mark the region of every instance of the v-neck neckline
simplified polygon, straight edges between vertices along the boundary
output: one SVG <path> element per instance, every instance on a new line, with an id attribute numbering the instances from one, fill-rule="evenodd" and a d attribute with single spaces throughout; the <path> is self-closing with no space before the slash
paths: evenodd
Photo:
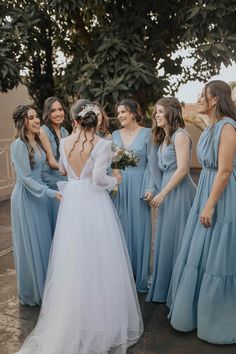
<path id="1" fill-rule="evenodd" d="M 36 141 L 36 148 L 33 147 L 34 152 L 40 162 L 41 161 L 43 160 L 43 151 L 38 143 Z"/>
<path id="2" fill-rule="evenodd" d="M 142 130 L 143 132 L 144 127 L 141 127 L 134 137 L 130 144 L 127 146 L 124 144 L 124 142 L 120 129 L 119 132 L 120 137 L 123 147 L 128 150 L 132 146 L 136 139 L 139 135 Z"/>

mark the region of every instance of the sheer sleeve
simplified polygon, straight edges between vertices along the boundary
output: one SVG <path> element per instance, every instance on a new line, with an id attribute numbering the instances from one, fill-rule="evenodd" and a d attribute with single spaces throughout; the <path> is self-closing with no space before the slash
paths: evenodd
<path id="1" fill-rule="evenodd" d="M 112 190 L 117 183 L 117 178 L 115 177 L 108 176 L 107 171 L 111 164 L 113 154 L 111 146 L 112 146 L 112 142 L 110 141 L 103 140 L 103 144 L 102 146 L 97 152 L 95 159 L 92 175 L 93 183 L 98 187 L 96 188 L 104 190 L 106 189 L 110 191 L 111 190 Z"/>
<path id="2" fill-rule="evenodd" d="M 158 162 L 158 156 L 157 152 L 158 148 L 154 143 L 153 145 L 151 133 L 148 137 L 147 144 L 147 164 L 141 188 L 141 193 L 140 198 L 144 197 L 145 192 L 150 192 L 154 195 L 158 193 L 161 189 L 162 173 L 159 167 Z"/>
<path id="3" fill-rule="evenodd" d="M 26 146 L 24 142 L 20 140 L 16 140 L 11 146 L 11 157 L 16 173 L 18 179 L 28 191 L 37 197 L 41 197 L 46 194 L 48 197 L 53 198 L 56 196 L 56 191 L 49 188 L 43 184 L 41 184 L 34 179 L 32 173 L 29 160 L 28 151 Z"/>
<path id="4" fill-rule="evenodd" d="M 59 161 L 59 170 L 65 173 L 69 173 L 68 172 L 65 166 L 64 157 L 64 139 L 61 139 L 59 147 L 60 158 Z"/>
<path id="5" fill-rule="evenodd" d="M 49 186 L 50 187 L 55 189 L 56 183 L 59 179 L 53 175 L 51 171 L 52 171 L 50 167 L 46 161 L 45 162 L 42 169 L 42 178 L 43 182 Z"/>
<path id="6" fill-rule="evenodd" d="M 47 161 L 45 161 L 43 166 L 42 173 L 42 178 L 43 182 L 53 189 L 56 189 L 57 183 L 57 182 L 60 178 L 58 176 L 54 171 L 58 171 L 56 170 L 52 170 Z M 46 126 L 42 126 L 42 128 L 47 136 L 50 144 L 51 145 L 52 153 L 53 155 L 53 144 L 55 143 L 54 140 L 53 136 L 51 135 L 49 130 Z M 54 158 L 57 160 L 56 156 L 54 154 Z"/>

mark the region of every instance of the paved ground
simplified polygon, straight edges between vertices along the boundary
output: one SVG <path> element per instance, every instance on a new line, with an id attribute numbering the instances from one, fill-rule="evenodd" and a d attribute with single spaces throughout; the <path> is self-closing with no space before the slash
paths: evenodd
<path id="1" fill-rule="evenodd" d="M 0 354 L 13 354 L 20 346 L 24 339 L 34 326 L 37 320 L 39 309 L 38 307 L 31 308 L 27 306 L 20 306 L 17 298 L 15 273 L 12 253 L 10 219 L 10 205 L 9 201 L 2 201 L 0 204 L 0 298 Z M 129 350 L 129 354 L 236 354 L 236 345 L 226 346 L 218 346 L 208 344 L 197 339 L 195 332 L 185 334 L 175 331 L 169 324 L 167 317 L 167 309 L 163 304 L 145 303 L 145 296 L 140 296 L 140 303 L 144 321 L 145 329 L 144 334 L 139 342 Z M 198 176 L 196 173 L 195 177 L 197 181 Z"/>

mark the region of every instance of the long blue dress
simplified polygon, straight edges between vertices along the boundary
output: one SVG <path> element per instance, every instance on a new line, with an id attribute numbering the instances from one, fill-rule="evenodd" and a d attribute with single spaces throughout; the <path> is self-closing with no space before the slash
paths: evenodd
<path id="1" fill-rule="evenodd" d="M 11 156 L 16 174 L 16 183 L 11 198 L 11 210 L 12 232 L 14 258 L 16 270 L 19 298 L 21 303 L 33 306 L 41 303 L 44 286 L 52 237 L 51 224 L 50 226 L 48 197 L 54 198 L 57 192 L 50 189 L 43 184 L 41 177 L 42 167 L 46 158 L 44 151 L 41 151 L 41 158 L 36 152 L 34 156 L 35 162 L 34 168 L 30 167 L 28 152 L 26 145 L 19 137 L 11 144 Z"/>
<path id="2" fill-rule="evenodd" d="M 200 222 L 200 214 L 209 196 L 218 169 L 218 151 L 221 132 L 224 124 L 229 123 L 236 129 L 236 122 L 229 118 L 225 118 L 205 129 L 200 138 L 197 149 L 198 158 L 203 167 L 198 185 L 197 191 L 185 230 L 183 244 L 174 271 L 168 297 L 168 304 L 170 311 L 171 325 L 179 331 L 190 331 L 197 328 L 198 337 L 209 342 L 223 344 L 236 343 L 236 263 L 235 259 L 236 245 L 236 155 L 234 159 L 233 171 L 223 193 L 216 204 L 213 219 L 213 227 L 205 228 Z"/>
<path id="3" fill-rule="evenodd" d="M 148 292 L 148 281 L 151 238 L 152 231 L 151 224 L 151 212 L 149 204 L 142 199 L 142 190 L 143 179 L 145 178 L 148 161 L 148 149 L 150 137 L 150 128 L 141 128 L 134 140 L 127 149 L 132 151 L 139 157 L 139 161 L 137 167 L 127 167 L 122 173 L 123 177 L 122 182 L 119 186 L 117 196 L 113 198 L 113 201 L 118 213 L 123 229 L 134 276 L 136 281 L 136 287 L 139 292 Z M 115 144 L 120 147 L 125 147 L 119 130 L 113 132 L 112 139 Z"/>
<path id="4" fill-rule="evenodd" d="M 66 181 L 67 177 L 66 176 L 62 176 L 58 170 L 54 170 L 48 165 L 47 161 L 45 161 L 42 173 L 42 176 L 43 182 L 47 184 L 49 188 L 56 190 L 58 190 L 57 183 L 59 181 Z M 42 128 L 47 135 L 52 149 L 53 154 L 57 162 L 59 162 L 60 155 L 59 154 L 59 150 L 57 147 L 56 141 L 54 136 L 50 129 L 45 125 L 43 125 Z M 59 206 L 59 202 L 55 199 L 50 199 L 49 203 L 50 203 L 51 216 L 51 220 L 52 232 L 54 233 L 57 217 Z M 60 127 L 60 132 L 61 138 L 66 138 L 64 137 L 68 136 L 68 132 L 64 127 Z"/>
<path id="5" fill-rule="evenodd" d="M 166 302 L 169 287 L 174 266 L 181 247 L 185 226 L 193 201 L 196 189 L 189 172 L 184 179 L 169 193 L 158 209 L 155 246 L 154 247 L 154 260 L 152 282 L 146 301 Z M 162 175 L 161 190 L 165 187 L 172 177 L 177 168 L 176 152 L 174 142 L 177 133 L 181 132 L 187 135 L 189 134 L 185 130 L 180 128 L 173 134 L 170 144 L 162 148 L 158 148 L 157 153 L 157 158 L 160 170 L 162 171 Z M 191 147 L 190 145 L 189 156 L 189 162 L 191 158 Z"/>

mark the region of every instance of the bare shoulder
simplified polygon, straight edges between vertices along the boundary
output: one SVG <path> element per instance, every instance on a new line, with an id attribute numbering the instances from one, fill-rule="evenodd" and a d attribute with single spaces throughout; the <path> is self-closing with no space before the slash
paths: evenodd
<path id="1" fill-rule="evenodd" d="M 233 125 L 229 123 L 225 123 L 223 127 L 222 128 L 221 136 L 224 135 L 232 135 L 230 134 L 235 135 L 236 133 L 236 129 Z"/>
<path id="2" fill-rule="evenodd" d="M 225 146 L 226 149 L 228 150 L 232 148 L 234 151 L 236 148 L 236 130 L 234 126 L 229 123 L 227 123 L 222 127 L 219 144 L 221 149 Z"/>
<path id="3" fill-rule="evenodd" d="M 179 145 L 184 144 L 189 144 L 191 140 L 189 135 L 188 133 L 183 131 L 184 130 L 180 130 L 176 132 L 175 139 L 175 144 Z"/>

